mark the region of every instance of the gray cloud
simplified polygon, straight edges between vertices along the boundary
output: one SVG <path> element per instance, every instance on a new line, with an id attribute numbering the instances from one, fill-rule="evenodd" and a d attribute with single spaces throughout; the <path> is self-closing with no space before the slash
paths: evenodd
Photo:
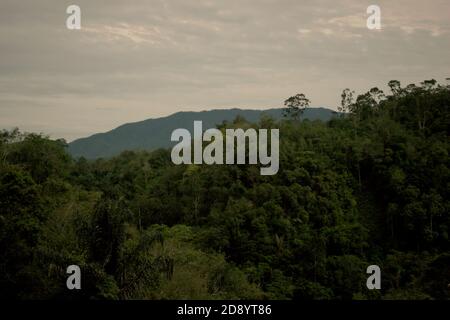
<path id="1" fill-rule="evenodd" d="M 374 86 L 384 87 L 388 80 L 399 79 L 405 84 L 431 78 L 442 80 L 449 76 L 450 38 L 450 3 L 446 0 L 420 1 L 416 0 L 378 1 L 382 11 L 382 31 L 371 31 L 366 28 L 366 8 L 372 1 L 346 0 L 341 1 L 323 0 L 316 1 L 280 0 L 139 0 L 129 3 L 116 0 L 90 1 L 86 0 L 68 1 L 45 0 L 35 1 L 1 0 L 0 8 L 0 127 L 7 128 L 16 126 L 29 131 L 42 131 L 68 140 L 109 129 L 126 122 L 165 115 L 182 110 L 198 110 L 227 107 L 267 108 L 280 106 L 285 98 L 298 92 L 304 92 L 316 106 L 337 107 L 342 88 L 350 87 L 360 92 Z M 66 7 L 74 2 L 82 8 L 82 30 L 70 31 L 65 28 Z"/>

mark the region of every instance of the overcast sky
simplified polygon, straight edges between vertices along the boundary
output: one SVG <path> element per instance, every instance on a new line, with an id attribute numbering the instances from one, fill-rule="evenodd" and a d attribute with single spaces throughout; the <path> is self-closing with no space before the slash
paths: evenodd
<path id="1" fill-rule="evenodd" d="M 18 127 L 24 131 L 44 132 L 55 138 L 73 139 L 112 129 L 120 124 L 168 115 L 177 111 L 202 110 L 233 107 L 248 108 L 281 107 L 284 100 L 295 93 L 304 93 L 317 106 L 337 107 L 342 89 L 349 87 L 360 93 L 376 86 L 384 89 L 388 80 L 399 79 L 403 85 L 433 78 L 443 83 L 450 73 L 450 0 L 394 0 L 384 1 L 342 0 L 148 0 L 144 1 L 88 0 L 0 0 L 0 128 Z M 80 5 L 82 14 L 82 30 L 67 30 L 66 25 L 66 8 L 71 4 Z M 367 8 L 371 3 L 381 6 L 382 30 L 372 31 L 366 28 Z"/>

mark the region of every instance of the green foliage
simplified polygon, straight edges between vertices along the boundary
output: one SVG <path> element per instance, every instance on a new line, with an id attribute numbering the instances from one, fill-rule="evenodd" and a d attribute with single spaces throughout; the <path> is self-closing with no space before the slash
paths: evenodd
<path id="1" fill-rule="evenodd" d="M 20 168 L 12 165 L 3 165 L 0 169 L 0 246 L 0 268 L 1 272 L 0 277 L 0 297 L 20 297 L 30 288 L 33 278 L 30 272 L 29 267 L 33 260 L 33 250 L 37 243 L 45 217 L 45 212 L 39 194 L 38 187 L 29 174 Z"/>
<path id="2" fill-rule="evenodd" d="M 296 95 L 289 98 L 284 102 L 285 107 L 284 111 L 284 115 L 285 117 L 289 117 L 295 120 L 299 120 L 306 108 L 308 108 L 310 104 L 310 100 L 306 98 L 307 97 L 303 94 L 296 94 Z"/>
<path id="3" fill-rule="evenodd" d="M 449 270 L 450 186 L 449 156 L 450 90 L 432 80 L 403 88 L 397 80 L 388 83 L 393 94 L 386 95 L 376 87 L 353 99 L 353 92 L 346 88 L 342 95 L 341 115 L 327 122 L 275 120 L 266 115 L 258 123 L 248 122 L 242 117 L 219 125 L 220 131 L 228 127 L 280 128 L 280 170 L 276 176 L 261 176 L 256 165 L 188 165 L 174 166 L 170 160 L 170 151 L 161 149 L 152 152 L 127 151 L 109 160 L 71 159 L 66 152 L 64 143 L 33 134 L 22 134 L 18 130 L 1 132 L 0 138 L 0 296 L 17 298 L 102 299 L 449 299 Z M 66 267 L 72 264 L 80 265 L 83 273 L 83 290 L 76 292 L 65 289 Z M 366 289 L 366 267 L 374 263 L 382 268 L 382 290 L 377 292 Z M 310 102 L 303 96 L 286 100 L 290 115 L 296 119 Z"/>

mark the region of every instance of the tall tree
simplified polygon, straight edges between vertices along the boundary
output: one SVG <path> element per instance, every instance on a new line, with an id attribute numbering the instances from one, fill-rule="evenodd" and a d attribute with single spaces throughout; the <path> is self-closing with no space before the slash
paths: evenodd
<path id="1" fill-rule="evenodd" d="M 298 94 L 294 96 L 293 96 L 284 101 L 285 108 L 283 113 L 285 117 L 289 117 L 295 120 L 300 120 L 301 117 L 305 109 L 309 107 L 310 103 L 310 100 L 306 98 L 307 97 L 303 94 Z"/>
<path id="2" fill-rule="evenodd" d="M 353 103 L 353 97 L 355 92 L 350 90 L 351 89 L 345 88 L 347 89 L 344 89 L 341 95 L 341 105 L 338 107 L 338 111 L 344 113 L 349 112 Z"/>

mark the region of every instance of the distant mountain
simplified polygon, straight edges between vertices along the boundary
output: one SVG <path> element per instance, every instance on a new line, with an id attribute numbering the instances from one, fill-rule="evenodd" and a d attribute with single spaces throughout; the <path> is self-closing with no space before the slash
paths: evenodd
<path id="1" fill-rule="evenodd" d="M 202 120 L 204 130 L 215 127 L 225 121 L 233 121 L 238 114 L 251 122 L 257 122 L 263 113 L 268 115 L 275 119 L 282 119 L 282 109 L 252 110 L 235 109 L 226 109 L 195 112 L 179 112 L 166 117 L 145 120 L 138 122 L 125 124 L 108 132 L 95 134 L 89 137 L 78 139 L 70 143 L 68 149 L 70 154 L 75 157 L 84 157 L 88 159 L 105 158 L 114 156 L 126 150 L 153 150 L 159 148 L 169 148 L 174 144 L 170 140 L 171 132 L 178 128 L 185 128 L 193 132 L 193 124 L 194 120 Z M 333 115 L 333 111 L 325 108 L 310 108 L 305 110 L 303 115 L 303 119 L 328 121 Z"/>

